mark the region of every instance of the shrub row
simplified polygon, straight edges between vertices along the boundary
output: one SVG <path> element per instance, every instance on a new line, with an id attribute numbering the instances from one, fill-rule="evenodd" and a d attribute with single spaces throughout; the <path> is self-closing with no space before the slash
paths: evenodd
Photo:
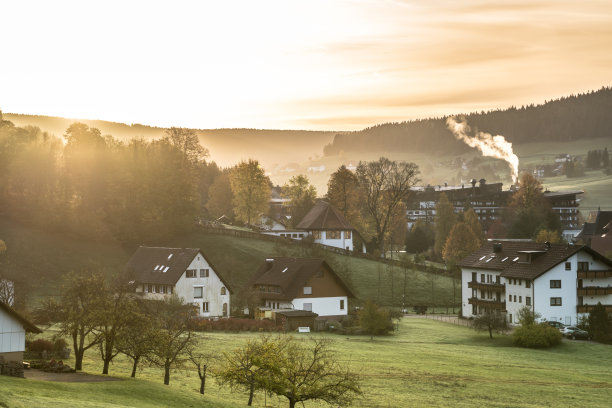
<path id="1" fill-rule="evenodd" d="M 562 337 L 561 333 L 557 329 L 552 327 L 546 323 L 541 323 L 537 324 L 532 324 L 520 326 L 515 329 L 513 335 L 513 341 L 516 346 L 531 348 L 545 348 L 557 345 L 561 343 Z"/>

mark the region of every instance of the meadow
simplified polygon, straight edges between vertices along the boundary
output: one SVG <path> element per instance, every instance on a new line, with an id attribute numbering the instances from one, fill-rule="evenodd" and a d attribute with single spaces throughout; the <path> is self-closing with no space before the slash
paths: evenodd
<path id="1" fill-rule="evenodd" d="M 267 257 L 282 256 L 305 257 L 320 257 L 326 259 L 350 285 L 360 300 L 374 300 L 386 305 L 401 306 L 404 293 L 407 305 L 428 305 L 449 306 L 460 300 L 460 285 L 450 277 L 392 266 L 372 260 L 343 255 L 323 250 L 314 251 L 299 245 L 207 233 L 200 230 L 196 230 L 167 242 L 163 246 L 176 247 L 200 248 L 205 255 L 230 283 L 233 289 L 237 290 L 248 282 L 259 266 Z M 42 298 L 58 294 L 62 275 L 69 271 L 101 270 L 110 275 L 121 272 L 135 248 L 125 248 L 116 243 L 88 241 L 53 231 L 45 231 L 0 218 L 0 230 L 8 248 L 6 255 L 0 260 L 23 279 L 28 281 L 31 287 L 29 303 L 33 308 Z"/>
<path id="2" fill-rule="evenodd" d="M 361 374 L 364 395 L 353 403 L 358 407 L 471 407 L 475 406 L 508 407 L 574 406 L 608 407 L 612 396 L 612 350 L 610 346 L 589 342 L 563 340 L 561 345 L 549 350 L 532 350 L 512 347 L 510 336 L 497 336 L 491 341 L 486 333 L 478 333 L 469 328 L 427 319 L 408 317 L 401 320 L 394 335 L 374 338 L 372 342 L 368 336 L 351 336 L 320 333 L 294 335 L 306 342 L 310 336 L 331 338 L 339 360 Z M 131 363 L 120 355 L 111 366 L 110 374 L 123 381 L 92 383 L 51 383 L 0 377 L 0 407 L 39 407 L 61 404 L 66 406 L 109 407 L 127 406 L 150 407 L 172 406 L 229 407 L 246 406 L 247 394 L 220 388 L 209 375 L 205 396 L 198 395 L 199 379 L 194 368 L 190 366 L 172 373 L 169 386 L 162 386 L 163 374 L 161 369 L 143 366 L 135 379 L 129 378 Z M 200 333 L 200 347 L 216 354 L 239 347 L 253 333 Z M 83 371 L 96 374 L 101 372 L 102 365 L 94 350 L 86 352 Z M 255 407 L 286 407 L 286 401 L 258 393 L 254 402 Z M 322 403 L 306 402 L 305 407 L 324 407 Z"/>

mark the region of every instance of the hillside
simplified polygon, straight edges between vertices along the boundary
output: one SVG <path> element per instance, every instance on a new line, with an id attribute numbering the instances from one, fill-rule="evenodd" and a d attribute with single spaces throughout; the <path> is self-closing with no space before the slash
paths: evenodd
<path id="1" fill-rule="evenodd" d="M 444 306 L 453 304 L 453 282 L 451 278 L 387 265 L 379 262 L 322 251 L 307 250 L 299 246 L 254 239 L 204 233 L 199 230 L 165 243 L 169 247 L 199 247 L 226 278 L 235 291 L 244 286 L 264 259 L 273 256 L 324 257 L 352 288 L 360 299 L 374 299 L 383 304 L 400 306 L 405 289 L 407 305 L 423 304 Z M 0 218 L 0 236 L 6 243 L 8 250 L 0 260 L 0 267 L 22 284 L 26 284 L 34 295 L 30 301 L 33 305 L 42 298 L 58 293 L 61 276 L 68 271 L 102 270 L 108 274 L 121 271 L 135 248 L 122 248 L 118 243 L 89 241 L 52 232 L 43 231 Z M 460 286 L 456 285 L 456 299 L 460 299 Z"/>
<path id="2" fill-rule="evenodd" d="M 283 130 L 239 129 L 196 129 L 202 143 L 210 151 L 210 159 L 223 167 L 230 166 L 243 159 L 254 158 L 260 161 L 269 171 L 282 167 L 293 161 L 305 161 L 322 154 L 322 147 L 331 141 L 334 133 L 322 131 Z M 155 139 L 161 138 L 165 132 L 163 128 L 149 126 L 138 124 L 128 124 L 99 120 L 77 119 L 9 113 L 3 113 L 4 119 L 12 122 L 18 127 L 35 126 L 57 136 L 62 136 L 67 128 L 74 122 L 80 122 L 99 129 L 103 135 L 111 135 L 121 140 L 129 140 L 134 138 Z"/>
<path id="3" fill-rule="evenodd" d="M 479 113 L 457 114 L 466 118 L 471 127 L 494 135 L 500 134 L 515 145 L 532 142 L 563 142 L 587 139 L 602 138 L 612 139 L 612 87 L 604 87 L 599 90 L 549 101 L 538 105 L 531 105 Z M 421 152 L 429 154 L 466 153 L 470 148 L 455 139 L 447 128 L 445 117 L 426 119 L 396 123 L 385 123 L 356 132 L 338 134 L 334 138 L 333 142 L 325 147 L 325 155 L 335 155 L 341 152 L 370 152 L 374 151 Z"/>

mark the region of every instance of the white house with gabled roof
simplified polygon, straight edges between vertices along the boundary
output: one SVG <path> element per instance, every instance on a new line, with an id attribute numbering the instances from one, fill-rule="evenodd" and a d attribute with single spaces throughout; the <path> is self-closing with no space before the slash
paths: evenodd
<path id="1" fill-rule="evenodd" d="M 200 249 L 185 248 L 146 247 L 140 246 L 129 261 L 126 267 L 126 272 L 137 293 L 146 299 L 160 300 L 167 296 L 175 294 L 187 304 L 191 304 L 196 310 L 198 315 L 202 317 L 230 317 L 230 296 L 232 292 L 228 284 L 219 271 L 204 255 Z"/>

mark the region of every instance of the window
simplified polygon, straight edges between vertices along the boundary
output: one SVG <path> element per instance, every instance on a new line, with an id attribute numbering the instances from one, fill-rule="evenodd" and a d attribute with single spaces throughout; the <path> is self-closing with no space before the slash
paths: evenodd
<path id="1" fill-rule="evenodd" d="M 303 294 L 307 295 L 311 295 L 312 293 L 312 287 L 305 286 L 303 290 Z"/>
<path id="2" fill-rule="evenodd" d="M 589 263 L 587 262 L 578 262 L 578 271 L 588 271 L 589 269 Z"/>
<path id="3" fill-rule="evenodd" d="M 565 270 L 569 270 L 567 271 L 571 270 L 571 262 L 565 262 Z"/>
<path id="4" fill-rule="evenodd" d="M 226 295 L 226 289 L 227 288 L 223 287 L 221 289 L 221 295 Z"/>
<path id="5" fill-rule="evenodd" d="M 197 276 L 197 271 L 194 269 L 190 269 L 186 270 L 186 277 L 189 278 L 196 278 Z"/>
<path id="6" fill-rule="evenodd" d="M 345 303 L 344 299 L 340 299 L 340 310 L 344 310 L 345 308 Z"/>
<path id="7" fill-rule="evenodd" d="M 522 296 L 519 296 L 519 303 L 522 303 Z"/>
<path id="8" fill-rule="evenodd" d="M 159 292 L 159 293 L 163 293 L 161 294 L 165 293 L 165 287 L 164 285 L 160 285 L 158 286 Z"/>
<path id="9" fill-rule="evenodd" d="M 530 280 L 526 280 L 526 288 L 530 288 L 531 286 L 531 282 Z"/>
<path id="10" fill-rule="evenodd" d="M 517 296 L 516 295 L 512 295 L 514 296 L 513 301 L 516 302 L 517 302 Z"/>
<path id="11" fill-rule="evenodd" d="M 327 231 L 326 234 L 326 238 L 329 239 L 340 239 L 341 237 L 341 231 Z"/>
<path id="12" fill-rule="evenodd" d="M 303 310 L 306 311 L 312 311 L 312 303 L 304 303 L 303 306 Z"/>
<path id="13" fill-rule="evenodd" d="M 508 301 L 511 302 L 512 300 L 512 295 L 509 295 L 509 297 Z"/>
<path id="14" fill-rule="evenodd" d="M 481 274 L 481 282 L 484 283 L 485 281 L 485 275 L 483 274 Z"/>
<path id="15" fill-rule="evenodd" d="M 209 302 L 203 302 L 202 305 L 202 311 L 204 312 L 208 312 L 209 310 Z"/>
<path id="16" fill-rule="evenodd" d="M 312 233 L 313 237 L 316 241 L 316 239 L 321 239 L 321 231 L 313 231 Z"/>
<path id="17" fill-rule="evenodd" d="M 561 280 L 550 280 L 550 288 L 561 288 Z"/>
<path id="18" fill-rule="evenodd" d="M 203 287 L 194 287 L 194 298 L 203 298 Z"/>
<path id="19" fill-rule="evenodd" d="M 168 292 L 166 293 L 171 294 L 173 293 L 173 288 L 172 286 L 168 286 Z"/>
<path id="20" fill-rule="evenodd" d="M 518 284 L 520 286 L 522 285 L 522 281 L 520 278 Z"/>
<path id="21" fill-rule="evenodd" d="M 526 297 L 525 302 L 526 306 L 531 306 L 531 297 Z"/>
<path id="22" fill-rule="evenodd" d="M 562 306 L 562 298 L 560 297 L 551 297 L 550 300 L 550 305 L 553 306 Z"/>
<path id="23" fill-rule="evenodd" d="M 201 278 L 205 277 L 209 277 L 209 269 L 207 268 L 203 269 L 200 269 L 200 276 Z"/>
<path id="24" fill-rule="evenodd" d="M 498 275 L 497 274 L 495 282 L 496 284 L 500 284 L 500 276 Z"/>
<path id="25" fill-rule="evenodd" d="M 345 231 L 345 239 L 351 239 L 351 231 Z"/>

